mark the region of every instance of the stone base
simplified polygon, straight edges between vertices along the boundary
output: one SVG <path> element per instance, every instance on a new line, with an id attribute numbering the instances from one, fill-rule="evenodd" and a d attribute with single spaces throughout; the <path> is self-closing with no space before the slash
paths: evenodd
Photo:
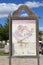
<path id="1" fill-rule="evenodd" d="M 12 63 L 11 61 L 12 64 L 10 65 L 38 65 L 38 61 L 37 58 L 12 58 Z"/>

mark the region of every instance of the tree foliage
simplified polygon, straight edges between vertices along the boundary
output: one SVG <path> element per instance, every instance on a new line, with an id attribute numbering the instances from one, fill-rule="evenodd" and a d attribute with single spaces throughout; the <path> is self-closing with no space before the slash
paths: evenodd
<path id="1" fill-rule="evenodd" d="M 0 23 L 0 40 L 4 39 L 3 38 L 3 27 Z"/>
<path id="2" fill-rule="evenodd" d="M 42 31 L 39 31 L 39 40 L 42 41 L 42 35 L 43 35 Z"/>
<path id="3" fill-rule="evenodd" d="M 3 27 L 0 23 L 0 40 L 5 40 L 5 41 L 9 39 L 9 20 L 7 18 L 7 21 Z"/>

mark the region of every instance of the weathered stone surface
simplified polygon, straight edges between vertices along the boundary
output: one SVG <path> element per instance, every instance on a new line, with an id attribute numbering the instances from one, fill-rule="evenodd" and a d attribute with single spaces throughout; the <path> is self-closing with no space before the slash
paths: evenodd
<path id="1" fill-rule="evenodd" d="M 37 61 L 37 59 L 20 59 L 20 58 L 16 60 L 16 57 L 15 60 L 13 57 L 12 59 L 12 64 L 10 65 L 16 65 L 14 64 L 18 65 L 32 65 L 30 64 L 35 65 L 36 65 Z M 0 56 L 0 65 L 9 65 L 9 57 L 7 56 Z M 40 55 L 39 61 L 39 65 L 43 65 L 43 55 Z M 15 62 L 14 63 L 14 61 L 15 61 Z M 34 61 L 34 62 L 33 63 L 33 61 Z M 22 64 L 22 63 L 23 63 L 24 64 Z"/>
<path id="2" fill-rule="evenodd" d="M 35 59 L 31 58 L 16 58 L 14 59 L 13 57 L 12 61 L 12 65 L 38 65 L 37 59 L 33 58 Z"/>

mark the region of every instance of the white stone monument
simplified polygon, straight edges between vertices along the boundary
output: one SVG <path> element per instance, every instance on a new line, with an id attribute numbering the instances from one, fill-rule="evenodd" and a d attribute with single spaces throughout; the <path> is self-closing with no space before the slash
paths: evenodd
<path id="1" fill-rule="evenodd" d="M 17 11 L 14 11 L 12 15 L 9 19 L 10 24 L 9 22 L 10 25 L 9 26 L 9 31 L 10 29 L 9 34 L 10 48 L 9 59 L 9 65 L 11 65 L 11 60 L 14 56 L 14 64 L 17 65 L 39 65 L 39 60 L 38 47 L 38 18 L 27 6 L 23 5 L 19 7 Z M 28 17 L 21 17 L 20 18 L 19 13 L 23 10 L 28 12 Z M 13 52 L 12 53 L 12 51 L 13 51 Z"/>
<path id="2" fill-rule="evenodd" d="M 5 53 L 8 53 L 9 51 L 9 39 L 7 42 L 7 46 L 6 44 L 4 48 Z"/>
<path id="3" fill-rule="evenodd" d="M 1 41 L 0 41 L 1 44 L 3 42 Z"/>
<path id="4" fill-rule="evenodd" d="M 2 43 L 5 44 L 5 41 L 3 39 Z"/>

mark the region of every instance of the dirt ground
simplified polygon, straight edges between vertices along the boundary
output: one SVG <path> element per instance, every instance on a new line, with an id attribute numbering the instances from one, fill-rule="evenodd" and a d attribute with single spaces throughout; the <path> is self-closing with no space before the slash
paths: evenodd
<path id="1" fill-rule="evenodd" d="M 9 65 L 9 57 L 7 56 L 0 56 L 0 65 Z M 43 65 L 43 55 L 40 55 L 39 62 L 40 65 Z M 12 60 L 12 64 L 10 65 L 14 65 L 14 57 Z M 17 65 L 18 65 L 18 64 L 17 63 Z M 21 63 L 21 65 L 22 65 L 22 64 Z M 25 65 L 26 65 L 26 64 L 25 63 Z M 28 64 L 27 63 L 27 65 L 28 65 Z"/>

